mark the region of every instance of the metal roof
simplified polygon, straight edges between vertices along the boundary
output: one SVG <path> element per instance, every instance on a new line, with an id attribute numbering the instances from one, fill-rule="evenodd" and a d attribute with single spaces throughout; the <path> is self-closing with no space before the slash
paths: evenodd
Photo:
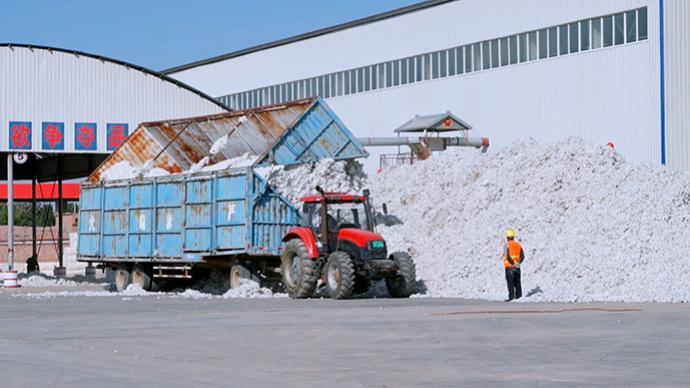
<path id="1" fill-rule="evenodd" d="M 432 7 L 458 0 L 429 0 L 426 1 L 363 18 L 329 27 L 301 34 L 248 48 L 178 66 L 160 71 L 164 74 L 170 74 L 213 63 L 245 55 L 264 50 L 277 47 L 343 30 L 376 22 L 386 19 Z"/>
<path id="2" fill-rule="evenodd" d="M 28 44 L 6 43 L 0 43 L 0 48 L 5 47 L 11 50 L 14 48 L 25 48 L 31 50 L 45 50 L 51 52 L 58 52 L 72 54 L 78 57 L 80 56 L 120 65 L 130 69 L 133 69 L 153 76 L 187 90 L 211 102 L 225 110 L 232 110 L 214 98 L 190 86 L 185 83 L 168 76 L 166 74 L 159 72 L 123 61 L 99 55 L 92 54 L 80 51 L 54 47 Z"/>
<path id="3" fill-rule="evenodd" d="M 398 133 L 409 132 L 422 132 L 426 131 L 433 132 L 442 132 L 466 130 L 472 129 L 472 126 L 459 118 L 450 112 L 445 113 L 421 116 L 417 115 L 393 131 Z"/>
<path id="4" fill-rule="evenodd" d="M 114 152 L 89 176 L 88 181 L 92 183 L 98 182 L 104 172 L 120 162 L 127 162 L 131 168 L 159 168 L 171 174 L 187 171 L 204 158 L 208 158 L 206 166 L 211 166 L 234 158 L 252 159 L 248 164 L 253 165 L 260 162 L 269 162 L 284 165 L 309 162 L 325 158 L 341 159 L 367 156 L 362 146 L 320 98 L 309 98 L 288 103 L 220 114 L 165 121 L 142 123 L 123 145 Z"/>

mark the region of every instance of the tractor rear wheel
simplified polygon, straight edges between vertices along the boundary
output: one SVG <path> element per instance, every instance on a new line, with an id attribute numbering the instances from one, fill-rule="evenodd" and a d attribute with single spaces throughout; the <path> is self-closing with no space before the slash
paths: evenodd
<path id="1" fill-rule="evenodd" d="M 396 252 L 391 255 L 398 267 L 398 275 L 394 277 L 386 278 L 386 286 L 391 297 L 396 298 L 406 298 L 415 293 L 416 293 L 416 270 L 415 265 L 410 255 L 404 252 Z"/>
<path id="2" fill-rule="evenodd" d="M 309 298 L 315 290 L 318 278 L 318 260 L 311 258 L 303 241 L 299 239 L 294 239 L 287 242 L 285 249 L 281 257 L 281 270 L 284 287 L 289 296 L 296 299 Z"/>
<path id="3" fill-rule="evenodd" d="M 329 255 L 326 266 L 327 288 L 332 299 L 346 299 L 352 296 L 355 285 L 355 275 L 354 264 L 351 258 L 347 253 L 340 251 L 336 251 Z"/>

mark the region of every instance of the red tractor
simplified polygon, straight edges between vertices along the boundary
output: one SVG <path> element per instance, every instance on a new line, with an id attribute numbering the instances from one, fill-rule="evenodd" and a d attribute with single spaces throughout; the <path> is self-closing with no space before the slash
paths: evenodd
<path id="1" fill-rule="evenodd" d="M 390 296 L 401 298 L 408 297 L 416 292 L 416 282 L 415 265 L 410 255 L 402 251 L 388 254 L 386 243 L 382 236 L 375 232 L 375 225 L 371 209 L 368 190 L 364 190 L 364 195 L 350 195 L 343 193 L 327 193 L 317 186 L 318 194 L 302 198 L 303 206 L 302 214 L 303 220 L 302 225 L 290 229 L 283 239 L 285 246 L 281 259 L 281 269 L 284 288 L 292 298 L 308 298 L 315 292 L 319 278 L 323 280 L 331 297 L 335 299 L 346 299 L 357 293 L 366 292 L 369 288 L 371 280 L 385 279 Z"/>

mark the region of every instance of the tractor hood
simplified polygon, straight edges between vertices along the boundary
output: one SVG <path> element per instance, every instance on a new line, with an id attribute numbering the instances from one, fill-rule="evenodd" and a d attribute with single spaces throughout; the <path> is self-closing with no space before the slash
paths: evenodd
<path id="1" fill-rule="evenodd" d="M 338 239 L 342 241 L 348 241 L 352 243 L 361 248 L 366 248 L 368 243 L 372 241 L 385 241 L 383 237 L 379 234 L 368 231 L 358 229 L 350 228 L 346 228 L 344 229 L 340 229 L 338 233 Z"/>

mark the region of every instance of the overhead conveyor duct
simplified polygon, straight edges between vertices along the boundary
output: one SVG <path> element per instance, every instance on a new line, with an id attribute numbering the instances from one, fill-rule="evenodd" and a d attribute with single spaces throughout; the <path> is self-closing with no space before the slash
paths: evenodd
<path id="1" fill-rule="evenodd" d="M 443 151 L 450 147 L 474 147 L 486 152 L 490 144 L 489 138 L 469 137 L 468 133 L 472 127 L 467 123 L 457 117 L 450 112 L 426 116 L 416 116 L 398 128 L 394 132 L 398 133 L 398 137 L 361 137 L 357 139 L 364 147 L 408 146 L 416 160 L 426 160 L 432 152 Z M 451 132 L 460 132 L 462 136 L 446 137 L 439 135 Z M 406 133 L 423 134 L 423 136 L 399 136 Z"/>

